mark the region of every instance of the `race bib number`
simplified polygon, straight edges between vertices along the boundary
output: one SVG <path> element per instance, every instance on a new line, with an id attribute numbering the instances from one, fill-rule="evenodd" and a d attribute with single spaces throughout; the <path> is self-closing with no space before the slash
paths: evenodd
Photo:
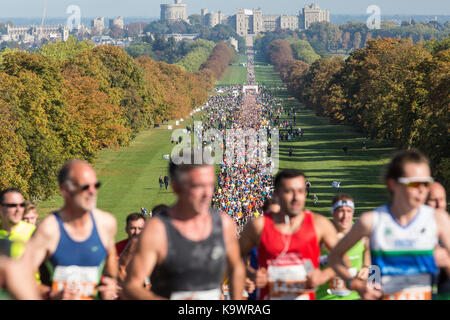
<path id="1" fill-rule="evenodd" d="M 286 299 L 309 300 L 312 289 L 307 289 L 306 278 L 307 274 L 313 271 L 314 267 L 312 263 L 309 259 L 305 260 L 300 258 L 299 254 L 290 253 L 279 258 L 268 261 L 268 273 L 269 299 Z"/>
<path id="2" fill-rule="evenodd" d="M 99 281 L 99 277 L 100 271 L 99 267 L 64 266 L 57 266 L 55 269 L 53 278 L 52 287 L 52 292 L 59 292 L 66 288 L 70 289 L 78 293 L 76 299 L 87 300 L 93 300 L 96 292 L 96 287 Z"/>
<path id="3" fill-rule="evenodd" d="M 230 297 L 229 288 L 227 284 L 223 284 L 222 287 L 222 291 L 224 298 L 224 300 L 230 300 Z"/>
<path id="4" fill-rule="evenodd" d="M 333 277 L 329 282 L 329 289 L 326 291 L 330 294 L 336 295 L 339 296 L 347 296 L 351 294 L 351 290 L 348 289 L 345 284 L 345 281 L 339 277 Z M 351 277 L 355 277 L 357 273 L 357 272 L 356 268 L 351 268 L 347 270 L 350 273 Z"/>
<path id="5" fill-rule="evenodd" d="M 431 280 L 431 276 L 427 274 L 420 274 L 422 275 L 402 276 L 382 276 L 383 294 L 382 300 L 431 300 L 432 294 Z"/>
<path id="6" fill-rule="evenodd" d="M 218 289 L 207 290 L 201 291 L 183 291 L 175 292 L 171 294 L 170 300 L 220 300 L 220 297 L 221 291 L 218 287 Z"/>

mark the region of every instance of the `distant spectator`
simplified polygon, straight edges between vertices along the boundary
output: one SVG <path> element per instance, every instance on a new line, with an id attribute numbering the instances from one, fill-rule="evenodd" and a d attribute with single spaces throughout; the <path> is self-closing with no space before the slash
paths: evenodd
<path id="1" fill-rule="evenodd" d="M 344 145 L 343 150 L 346 155 L 348 154 L 348 146 L 346 145 Z"/>
<path id="2" fill-rule="evenodd" d="M 308 179 L 306 182 L 307 197 L 308 196 L 309 196 L 310 189 L 311 185 L 311 183 Z"/>
<path id="3" fill-rule="evenodd" d="M 163 183 L 163 179 L 162 175 L 160 175 L 159 180 L 160 189 L 161 191 L 164 181 Z"/>
<path id="4" fill-rule="evenodd" d="M 165 188 L 167 191 L 169 184 L 169 177 L 167 174 L 165 177 L 164 175 L 164 180 Z"/>

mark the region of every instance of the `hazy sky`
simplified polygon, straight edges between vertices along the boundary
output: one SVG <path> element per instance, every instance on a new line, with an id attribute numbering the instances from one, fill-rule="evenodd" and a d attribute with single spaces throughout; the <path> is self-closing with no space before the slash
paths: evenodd
<path id="1" fill-rule="evenodd" d="M 66 10 L 70 4 L 78 5 L 81 9 L 82 16 L 87 17 L 102 16 L 111 17 L 120 15 L 131 17 L 159 17 L 161 3 L 173 3 L 173 0 L 47 0 L 48 4 L 47 17 L 67 17 Z M 450 15 L 450 0 L 444 0 L 342 0 L 317 0 L 316 2 L 321 8 L 329 9 L 332 14 L 366 14 L 366 8 L 370 5 L 378 5 L 381 9 L 381 15 L 401 14 L 410 15 L 414 14 L 429 15 Z M 188 14 L 199 13 L 201 8 L 207 8 L 211 11 L 221 11 L 226 14 L 233 14 L 237 8 L 244 7 L 250 9 L 260 7 L 264 13 L 275 13 L 296 14 L 305 4 L 309 4 L 314 1 L 294 0 L 183 0 L 188 6 Z M 0 17 L 41 17 L 45 0 L 0 0 Z"/>

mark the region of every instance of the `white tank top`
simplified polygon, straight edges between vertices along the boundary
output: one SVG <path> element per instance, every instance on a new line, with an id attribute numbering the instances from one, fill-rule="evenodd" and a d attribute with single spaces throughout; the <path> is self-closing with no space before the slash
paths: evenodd
<path id="1" fill-rule="evenodd" d="M 436 266 L 433 254 L 434 248 L 438 241 L 437 232 L 437 227 L 434 214 L 434 209 L 422 204 L 413 220 L 406 226 L 401 226 L 390 213 L 388 204 L 374 210 L 373 221 L 373 228 L 370 240 L 370 244 L 372 263 L 380 268 L 384 297 L 388 299 L 425 299 L 431 296 L 431 285 L 432 275 L 436 273 Z"/>

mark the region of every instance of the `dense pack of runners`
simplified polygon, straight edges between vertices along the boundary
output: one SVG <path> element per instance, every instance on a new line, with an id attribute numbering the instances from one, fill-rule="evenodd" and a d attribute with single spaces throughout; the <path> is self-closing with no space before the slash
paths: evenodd
<path id="1" fill-rule="evenodd" d="M 418 150 L 401 151 L 394 156 L 386 169 L 385 184 L 391 198 L 390 203 L 361 214 L 359 219 L 353 220 L 358 204 L 350 194 L 337 193 L 330 204 L 330 218 L 304 209 L 311 185 L 303 172 L 295 169 L 281 170 L 272 176 L 275 135 L 273 129 L 285 130 L 288 140 L 301 134 L 294 128 L 296 113 L 282 108 L 280 100 L 273 98 L 269 88 L 255 86 L 254 51 L 248 50 L 248 86 L 220 87 L 205 106 L 200 126 L 193 126 L 194 137 L 200 146 L 216 153 L 222 150 L 224 157 L 217 165 L 194 159 L 195 147 L 189 144 L 190 163 L 176 163 L 170 158 L 168 169 L 170 186 L 177 198 L 172 206 L 159 205 L 152 209 L 150 217 L 141 213 L 128 214 L 126 224 L 127 239 L 116 243 L 117 222 L 114 216 L 97 208 L 97 193 L 101 186 L 94 169 L 89 163 L 79 160 L 68 161 L 58 172 L 58 182 L 64 205 L 36 225 L 38 207 L 25 200 L 20 190 L 11 188 L 0 192 L 0 299 L 168 299 L 181 300 L 204 299 L 212 300 L 233 299 L 357 300 L 361 299 L 424 300 L 449 298 L 450 251 L 450 228 L 445 189 L 432 178 L 428 159 Z M 281 114 L 289 114 L 292 120 L 280 122 Z M 208 135 L 208 129 L 216 129 L 221 135 Z M 264 148 L 251 148 L 264 140 Z"/>

